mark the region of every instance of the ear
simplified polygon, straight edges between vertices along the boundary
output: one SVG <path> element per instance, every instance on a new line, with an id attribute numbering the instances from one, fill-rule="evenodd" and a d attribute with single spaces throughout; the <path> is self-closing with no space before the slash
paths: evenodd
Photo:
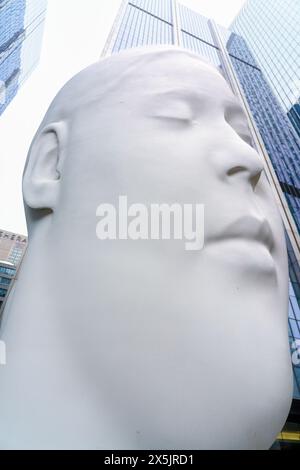
<path id="1" fill-rule="evenodd" d="M 61 183 L 61 172 L 66 139 L 66 134 L 65 123 L 60 122 L 51 124 L 38 133 L 33 142 L 29 152 L 28 158 L 23 177 L 23 192 L 24 200 L 28 207 L 35 209 L 49 209 L 53 211 L 56 207 L 59 195 Z"/>

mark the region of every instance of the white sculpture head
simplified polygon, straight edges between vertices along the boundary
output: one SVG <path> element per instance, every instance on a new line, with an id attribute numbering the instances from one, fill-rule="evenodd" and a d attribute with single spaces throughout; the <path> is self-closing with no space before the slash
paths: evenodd
<path id="1" fill-rule="evenodd" d="M 285 421 L 291 401 L 291 370 L 287 329 L 288 276 L 286 251 L 282 223 L 270 188 L 263 171 L 263 162 L 251 145 L 251 137 L 243 110 L 219 71 L 189 51 L 169 47 L 131 50 L 103 60 L 80 73 L 61 90 L 50 107 L 31 147 L 24 175 L 24 194 L 30 238 L 29 248 L 4 329 L 7 343 L 22 349 L 22 357 L 31 374 L 30 385 L 26 384 L 27 398 L 39 396 L 41 426 L 27 446 L 71 447 L 199 449 L 204 448 L 269 448 Z M 182 240 L 98 240 L 96 209 L 102 202 L 117 205 L 120 195 L 126 195 L 130 204 L 205 204 L 205 243 L 202 250 L 186 251 Z M 13 353 L 11 376 L 22 375 L 17 353 Z M 54 413 L 46 407 L 49 399 L 55 400 Z M 28 303 L 27 314 L 20 315 L 20 294 L 23 308 Z"/>

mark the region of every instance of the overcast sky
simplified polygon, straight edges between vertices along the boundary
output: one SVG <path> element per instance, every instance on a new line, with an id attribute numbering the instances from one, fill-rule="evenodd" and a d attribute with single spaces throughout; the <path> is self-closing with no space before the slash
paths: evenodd
<path id="1" fill-rule="evenodd" d="M 48 9 L 41 60 L 39 65 L 2 116 L 0 118 L 0 157 L 1 161 L 0 172 L 0 229 L 26 234 L 26 226 L 23 208 L 21 189 L 21 181 L 23 168 L 29 146 L 35 132 L 52 99 L 65 82 L 83 68 L 96 61 L 99 57 L 121 2 L 121 0 L 54 0 L 48 0 Z M 206 16 L 213 18 L 222 25 L 228 26 L 243 4 L 245 0 L 181 0 L 182 3 Z"/>

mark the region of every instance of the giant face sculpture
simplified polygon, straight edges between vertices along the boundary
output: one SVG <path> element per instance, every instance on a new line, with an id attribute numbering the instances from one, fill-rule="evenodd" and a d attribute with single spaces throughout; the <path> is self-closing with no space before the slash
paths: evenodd
<path id="1" fill-rule="evenodd" d="M 1 373 L 0 419 L 10 426 L 11 439 L 1 431 L 3 446 L 66 448 L 167 448 L 171 449 L 242 448 L 268 448 L 285 422 L 291 399 L 291 371 L 287 333 L 287 259 L 282 224 L 259 156 L 252 147 L 246 117 L 221 74 L 211 65 L 189 52 L 173 47 L 129 51 L 95 64 L 71 80 L 54 100 L 34 140 L 24 175 L 24 194 L 31 240 L 17 289 L 8 306 L 3 332 L 10 360 Z M 205 204 L 205 245 L 201 251 L 186 251 L 180 240 L 98 240 L 96 236 L 96 208 L 103 202 L 117 205 L 119 195 L 126 195 L 130 203 Z M 30 417 L 25 413 L 33 399 L 38 412 Z M 26 398 L 22 406 L 14 406 L 24 388 Z M 22 433 L 22 422 L 26 422 L 27 441 Z M 28 287 L 33 284 L 41 287 L 33 291 Z M 54 403 L 54 412 L 47 406 Z"/>

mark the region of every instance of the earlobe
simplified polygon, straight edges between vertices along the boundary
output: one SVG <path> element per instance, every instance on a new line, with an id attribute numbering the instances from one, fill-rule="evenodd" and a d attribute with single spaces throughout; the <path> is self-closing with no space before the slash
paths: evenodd
<path id="1" fill-rule="evenodd" d="M 63 157 L 66 139 L 66 130 L 64 121 L 58 123 L 54 123 L 46 127 L 39 132 L 35 138 L 29 152 L 27 163 L 24 173 L 23 180 L 23 192 L 24 200 L 27 206 L 33 209 L 49 209 L 54 211 L 58 200 L 61 182 L 61 176 Z"/>

